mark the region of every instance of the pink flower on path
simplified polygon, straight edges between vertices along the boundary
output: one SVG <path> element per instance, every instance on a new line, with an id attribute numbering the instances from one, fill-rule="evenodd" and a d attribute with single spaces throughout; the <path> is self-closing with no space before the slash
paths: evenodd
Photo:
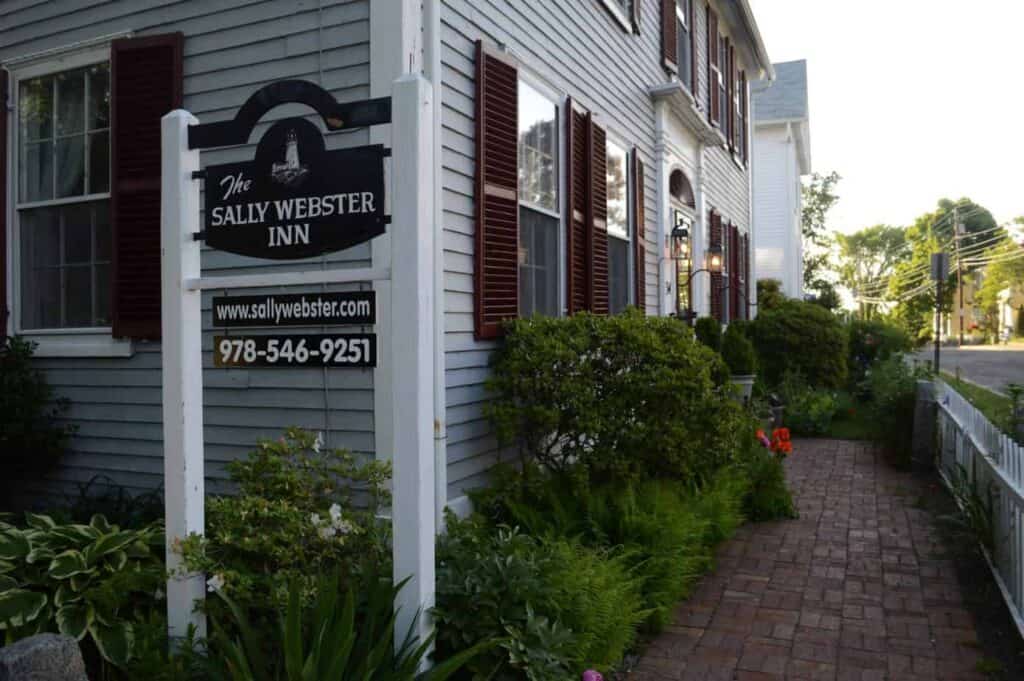
<path id="1" fill-rule="evenodd" d="M 601 674 L 595 670 L 588 670 L 582 673 L 582 681 L 604 681 L 602 674 Z"/>

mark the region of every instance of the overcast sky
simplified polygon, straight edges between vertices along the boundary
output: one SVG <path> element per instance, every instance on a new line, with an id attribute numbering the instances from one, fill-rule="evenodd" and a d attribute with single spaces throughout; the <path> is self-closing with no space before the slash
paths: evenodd
<path id="1" fill-rule="evenodd" d="M 990 209 L 1001 223 L 1024 213 L 1024 180 L 1021 170 L 1024 153 L 1024 89 L 1019 82 L 1024 55 L 1024 0 L 750 0 L 772 62 L 808 60 L 813 170 L 823 173 L 835 170 L 844 177 L 839 187 L 841 201 L 831 215 L 831 227 L 848 232 L 879 223 L 907 225 L 917 216 L 932 209 L 939 198 L 967 196 Z"/>

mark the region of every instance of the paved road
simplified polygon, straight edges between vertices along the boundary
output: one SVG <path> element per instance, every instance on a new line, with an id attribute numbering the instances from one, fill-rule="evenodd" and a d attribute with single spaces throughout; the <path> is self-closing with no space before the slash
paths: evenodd
<path id="1" fill-rule="evenodd" d="M 690 599 L 677 608 L 674 621 L 648 648 L 629 681 L 733 681 L 810 680 L 971 681 L 985 678 L 974 668 L 981 656 L 973 617 L 964 606 L 953 563 L 942 555 L 930 514 L 913 506 L 927 483 L 889 467 L 869 444 L 828 440 L 800 440 L 787 464 L 787 476 L 799 507 L 799 520 L 747 525 L 719 551 L 717 572 L 704 578 Z"/>
<path id="2" fill-rule="evenodd" d="M 1024 345 L 1014 345 L 1003 346 L 969 346 L 959 350 L 955 347 L 943 346 L 941 350 L 940 366 L 942 370 L 954 373 L 956 367 L 960 367 L 961 375 L 971 381 L 1001 392 L 1008 382 L 1024 384 Z M 934 351 L 930 348 L 917 356 L 930 362 Z"/>

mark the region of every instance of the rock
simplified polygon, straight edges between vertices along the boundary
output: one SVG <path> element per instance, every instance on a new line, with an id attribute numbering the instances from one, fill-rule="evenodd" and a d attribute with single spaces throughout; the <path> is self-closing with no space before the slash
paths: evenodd
<path id="1" fill-rule="evenodd" d="M 0 681 L 88 681 L 84 665 L 77 642 L 73 637 L 50 633 L 46 633 L 23 639 L 15 643 L 0 649 Z"/>

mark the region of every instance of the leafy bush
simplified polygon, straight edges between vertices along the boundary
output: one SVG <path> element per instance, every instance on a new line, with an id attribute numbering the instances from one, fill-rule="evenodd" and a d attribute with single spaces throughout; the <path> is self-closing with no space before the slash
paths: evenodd
<path id="1" fill-rule="evenodd" d="M 122 529 L 97 514 L 89 524 L 58 524 L 49 516 L 28 513 L 26 528 L 0 521 L 0 630 L 5 630 L 7 642 L 46 631 L 58 631 L 81 641 L 87 656 L 94 651 L 110 664 L 123 667 L 133 656 L 134 628 L 156 609 L 165 578 L 163 565 L 164 535 L 161 525 L 156 524 L 137 530 Z"/>
<path id="2" fill-rule="evenodd" d="M 633 310 L 610 318 L 582 314 L 559 319 L 537 317 L 510 322 L 505 342 L 494 358 L 495 369 L 488 385 L 494 397 L 485 408 L 502 444 L 518 444 L 522 460 L 534 459 L 555 471 L 574 471 L 585 481 L 629 480 L 648 475 L 665 475 L 685 480 L 705 479 L 740 450 L 741 433 L 752 431 L 749 416 L 717 386 L 711 370 L 722 363 L 714 352 L 692 341 L 691 331 L 676 319 L 647 317 Z"/>
<path id="3" fill-rule="evenodd" d="M 74 432 L 73 426 L 60 424 L 56 421 L 68 410 L 70 403 L 66 398 L 57 398 L 53 389 L 47 382 L 43 373 L 31 366 L 33 344 L 12 335 L 0 341 L 0 456 L 5 472 L 5 482 L 21 473 L 42 471 L 53 465 L 66 448 L 69 438 Z"/>
<path id="4" fill-rule="evenodd" d="M 742 328 L 737 326 L 734 321 L 727 329 L 723 337 L 721 355 L 734 376 L 746 376 L 754 374 L 757 369 L 757 360 L 753 345 L 744 334 Z"/>
<path id="5" fill-rule="evenodd" d="M 779 393 L 785 403 L 784 420 L 787 427 L 795 434 L 807 436 L 820 436 L 828 434 L 838 409 L 837 397 L 831 391 L 812 388 L 797 374 L 787 373 L 780 384 Z"/>
<path id="6" fill-rule="evenodd" d="M 781 291 L 781 282 L 774 279 L 762 279 L 757 281 L 757 290 L 758 308 L 759 312 L 775 308 L 781 305 L 787 299 Z"/>
<path id="7" fill-rule="evenodd" d="M 619 660 L 634 640 L 637 626 L 646 614 L 641 608 L 638 580 L 630 574 L 625 559 L 605 551 L 589 549 L 563 539 L 537 539 L 509 527 L 490 528 L 479 515 L 461 522 L 449 515 L 448 532 L 439 542 L 437 606 L 434 613 L 438 626 L 439 649 L 443 652 L 465 649 L 493 638 L 500 644 L 469 662 L 468 668 L 478 677 L 493 678 L 565 679 L 589 667 L 606 668 Z"/>
<path id="8" fill-rule="evenodd" d="M 911 351 L 914 347 L 911 339 L 901 327 L 879 320 L 854 320 L 849 324 L 848 363 L 850 384 L 857 385 L 863 380 L 870 366 L 878 360 L 885 360 L 894 355 Z"/>
<path id="9" fill-rule="evenodd" d="M 757 447 L 752 450 L 750 455 L 743 463 L 744 471 L 751 486 L 743 504 L 744 515 L 751 521 L 763 521 L 793 518 L 797 516 L 792 496 L 786 485 L 783 465 L 781 459 L 762 447 Z"/>
<path id="10" fill-rule="evenodd" d="M 701 317 L 696 320 L 694 331 L 696 339 L 705 346 L 716 352 L 721 352 L 722 336 L 721 324 L 715 319 L 711 317 Z"/>
<path id="11" fill-rule="evenodd" d="M 306 597 L 315 591 L 316 575 L 340 565 L 346 578 L 389 560 L 387 526 L 376 522 L 375 512 L 389 497 L 384 485 L 390 474 L 390 464 L 376 461 L 360 463 L 347 451 L 322 448 L 316 435 L 297 429 L 289 429 L 282 439 L 262 441 L 246 459 L 229 463 L 227 468 L 237 488 L 236 495 L 208 498 L 206 509 L 207 531 L 205 537 L 191 536 L 182 545 L 187 568 L 215 576 L 229 596 L 244 608 L 262 607 L 270 617 L 288 599 L 287 585 L 292 582 L 301 584 Z"/>
<path id="12" fill-rule="evenodd" d="M 207 678 L 237 681 L 355 681 L 444 681 L 481 650 L 492 644 L 486 640 L 475 649 L 462 652 L 420 676 L 419 669 L 431 641 L 420 642 L 410 629 L 400 647 L 395 650 L 395 621 L 394 600 L 402 586 L 393 587 L 390 580 L 375 580 L 363 586 L 365 590 L 358 601 L 351 586 L 343 595 L 339 575 L 317 579 L 317 599 L 311 603 L 303 602 L 300 584 L 294 581 L 289 584 L 287 605 L 280 624 L 278 641 L 270 650 L 266 648 L 245 611 L 228 596 L 218 592 L 233 620 L 234 628 L 241 633 L 233 637 L 215 621 L 210 653 L 206 658 Z M 268 654 L 273 650 L 281 651 L 280 655 Z"/>
<path id="13" fill-rule="evenodd" d="M 820 306 L 796 300 L 785 300 L 778 305 L 762 311 L 750 327 L 761 370 L 769 386 L 776 386 L 787 372 L 799 373 L 809 381 L 813 387 L 840 388 L 847 376 L 847 334 L 839 319 Z"/>
<path id="14" fill-rule="evenodd" d="M 900 465 L 909 465 L 912 441 L 917 381 L 927 375 L 927 370 L 913 368 L 906 363 L 901 355 L 894 355 L 887 359 L 876 362 L 869 371 L 864 383 L 864 392 L 868 399 L 868 407 L 883 436 L 883 442 L 890 456 Z"/>

